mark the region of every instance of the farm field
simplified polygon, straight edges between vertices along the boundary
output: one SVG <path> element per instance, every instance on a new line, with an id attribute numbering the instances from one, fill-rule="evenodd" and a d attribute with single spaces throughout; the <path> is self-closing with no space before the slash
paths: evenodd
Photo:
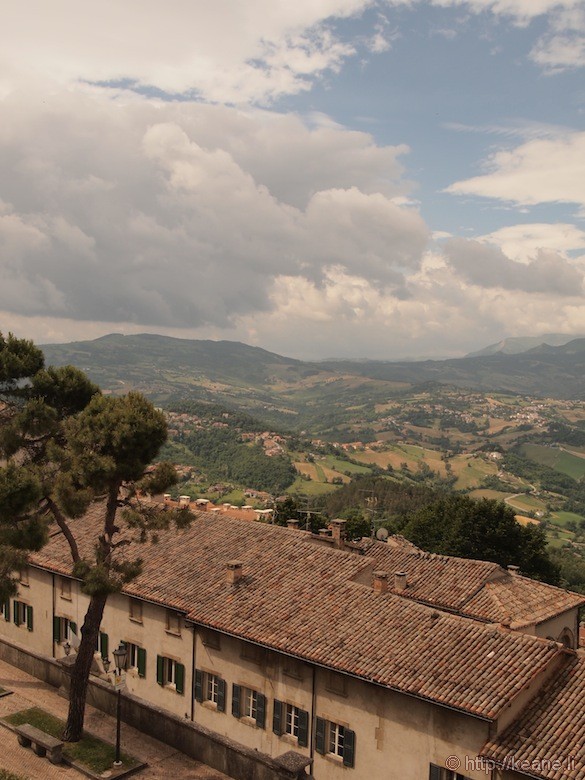
<path id="1" fill-rule="evenodd" d="M 524 444 L 521 448 L 522 454 L 531 460 L 560 472 L 577 480 L 581 479 L 585 474 L 585 458 L 574 455 L 562 449 L 533 444 Z"/>

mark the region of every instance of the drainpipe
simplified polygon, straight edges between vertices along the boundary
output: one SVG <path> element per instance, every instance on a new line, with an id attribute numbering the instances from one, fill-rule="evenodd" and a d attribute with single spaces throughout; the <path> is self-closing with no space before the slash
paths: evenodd
<path id="1" fill-rule="evenodd" d="M 55 577 L 54 573 L 51 575 L 52 579 L 52 614 L 50 628 L 51 653 L 50 654 L 51 657 L 56 658 L 55 650 L 55 646 L 53 634 L 54 628 L 54 623 L 56 607 L 56 596 Z"/>
<path id="2" fill-rule="evenodd" d="M 192 654 L 192 666 L 191 673 L 192 677 L 191 696 L 191 721 L 194 721 L 195 699 L 194 692 L 195 694 L 195 680 L 196 658 L 196 648 L 197 632 L 196 627 L 193 623 L 192 627 L 193 631 Z"/>
<path id="3" fill-rule="evenodd" d="M 316 668 L 313 664 L 312 669 L 312 692 L 311 715 L 310 723 L 311 723 L 309 744 L 310 750 L 310 757 L 314 763 L 314 741 L 315 723 L 316 701 Z M 311 776 L 313 776 L 313 763 L 311 766 Z"/>

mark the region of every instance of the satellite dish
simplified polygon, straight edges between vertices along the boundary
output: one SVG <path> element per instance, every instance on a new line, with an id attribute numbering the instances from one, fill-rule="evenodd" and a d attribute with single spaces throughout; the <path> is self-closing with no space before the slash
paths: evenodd
<path id="1" fill-rule="evenodd" d="M 385 527 L 381 527 L 377 530 L 376 534 L 376 538 L 381 541 L 387 541 L 387 540 L 389 536 L 389 532 Z"/>

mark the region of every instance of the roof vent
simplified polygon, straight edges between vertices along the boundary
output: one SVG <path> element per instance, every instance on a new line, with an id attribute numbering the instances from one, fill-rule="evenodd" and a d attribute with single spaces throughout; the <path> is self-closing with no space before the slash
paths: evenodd
<path id="1" fill-rule="evenodd" d="M 512 574 L 518 574 L 521 568 L 517 565 L 508 565 L 507 568 L 508 572 Z"/>
<path id="2" fill-rule="evenodd" d="M 191 499 L 190 496 L 186 495 L 183 495 L 179 496 L 179 508 L 188 508 L 190 504 Z"/>
<path id="3" fill-rule="evenodd" d="M 299 530 L 299 520 L 297 519 L 288 519 L 287 521 L 287 525 L 289 529 L 295 530 Z"/>
<path id="4" fill-rule="evenodd" d="M 395 572 L 394 577 L 394 589 L 397 591 L 404 591 L 407 587 L 407 576 L 406 572 Z"/>
<path id="5" fill-rule="evenodd" d="M 373 587 L 374 593 L 379 594 L 386 592 L 388 589 L 388 576 L 386 572 L 377 570 L 373 574 Z"/>
<path id="6" fill-rule="evenodd" d="M 243 573 L 243 563 L 238 560 L 231 560 L 227 562 L 227 583 L 231 585 L 235 585 L 242 579 Z"/>

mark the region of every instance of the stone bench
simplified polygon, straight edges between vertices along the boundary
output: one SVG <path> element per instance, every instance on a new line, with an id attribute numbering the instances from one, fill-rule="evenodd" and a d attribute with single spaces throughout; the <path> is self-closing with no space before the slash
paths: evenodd
<path id="1" fill-rule="evenodd" d="M 33 749 L 37 756 L 44 757 L 48 753 L 48 757 L 52 764 L 62 764 L 62 754 L 63 742 L 29 724 L 24 724 L 14 728 L 19 744 L 24 747 L 30 747 L 32 742 Z"/>

